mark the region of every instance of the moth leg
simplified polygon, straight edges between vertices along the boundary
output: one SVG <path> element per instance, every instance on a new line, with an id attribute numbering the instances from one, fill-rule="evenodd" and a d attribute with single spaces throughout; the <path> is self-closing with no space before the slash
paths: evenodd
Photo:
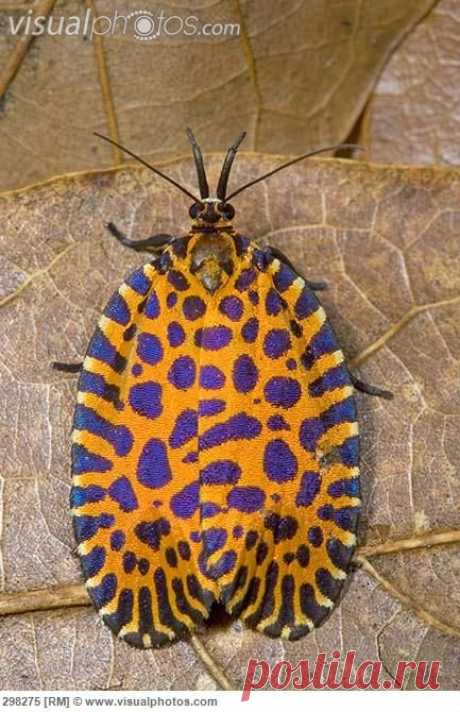
<path id="1" fill-rule="evenodd" d="M 313 291 L 322 291 L 328 289 L 327 283 L 323 281 L 317 282 L 310 281 L 306 279 L 303 275 L 299 273 L 297 269 L 283 252 L 277 248 L 270 245 L 268 248 L 271 254 L 282 262 L 297 274 L 302 277 L 308 287 Z"/>
<path id="2" fill-rule="evenodd" d="M 114 237 L 124 246 L 137 251 L 141 251 L 161 248 L 167 245 L 173 238 L 171 235 L 165 234 L 160 234 L 154 235 L 142 240 L 132 240 L 126 237 L 126 235 L 120 231 L 114 223 L 110 222 L 105 225 L 107 229 L 111 234 Z"/>
<path id="3" fill-rule="evenodd" d="M 352 374 L 350 374 L 351 381 L 355 389 L 359 391 L 368 395 L 380 397 L 389 400 L 393 399 L 394 395 L 391 391 L 385 390 L 362 381 Z"/>
<path id="4" fill-rule="evenodd" d="M 53 362 L 51 363 L 52 368 L 58 371 L 70 373 L 77 373 L 81 371 L 83 366 L 83 362 L 77 363 Z"/>

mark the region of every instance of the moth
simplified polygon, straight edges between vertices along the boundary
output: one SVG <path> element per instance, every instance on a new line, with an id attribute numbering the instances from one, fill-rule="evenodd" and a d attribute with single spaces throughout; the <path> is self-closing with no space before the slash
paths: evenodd
<path id="1" fill-rule="evenodd" d="M 158 647 L 185 637 L 208 619 L 214 604 L 223 604 L 228 612 L 268 636 L 297 640 L 322 623 L 337 601 L 354 551 L 360 506 L 359 441 L 354 388 L 389 398 L 389 393 L 360 382 L 351 375 L 326 315 L 315 294 L 326 285 L 305 280 L 278 248 L 262 247 L 233 228 L 234 208 L 229 200 L 268 176 L 319 151 L 298 157 L 228 194 L 227 186 L 233 161 L 245 134 L 241 134 L 226 153 L 215 195 L 210 194 L 202 153 L 193 133 L 188 129 L 198 179 L 199 197 L 116 142 L 103 136 L 191 198 L 189 232 L 183 236 L 156 235 L 134 243 L 109 222 L 109 232 L 127 248 L 153 251 L 152 259 L 127 277 L 105 307 L 82 365 L 54 364 L 60 370 L 81 370 L 73 425 L 71 511 L 82 569 L 90 599 L 112 632 L 138 648 Z"/>

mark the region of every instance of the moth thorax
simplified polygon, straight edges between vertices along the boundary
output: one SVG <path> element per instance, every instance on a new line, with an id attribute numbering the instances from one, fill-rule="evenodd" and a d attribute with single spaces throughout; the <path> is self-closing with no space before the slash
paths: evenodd
<path id="1" fill-rule="evenodd" d="M 224 285 L 233 271 L 233 257 L 234 253 L 232 239 L 221 233 L 217 236 L 204 234 L 199 235 L 192 250 L 191 257 L 191 271 L 199 278 L 205 289 L 211 293 L 215 292 Z"/>

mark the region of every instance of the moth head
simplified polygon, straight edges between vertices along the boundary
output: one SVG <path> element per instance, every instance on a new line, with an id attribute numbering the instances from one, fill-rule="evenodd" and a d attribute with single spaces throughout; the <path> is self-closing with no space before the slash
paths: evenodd
<path id="1" fill-rule="evenodd" d="M 199 222 L 210 225 L 214 225 L 219 222 L 230 223 L 235 214 L 234 208 L 231 204 L 216 198 L 207 198 L 202 201 L 193 203 L 189 210 L 189 214 L 192 219 Z"/>

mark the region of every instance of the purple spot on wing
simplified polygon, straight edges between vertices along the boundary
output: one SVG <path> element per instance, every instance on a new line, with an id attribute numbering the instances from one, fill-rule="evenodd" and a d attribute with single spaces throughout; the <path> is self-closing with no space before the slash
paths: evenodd
<path id="1" fill-rule="evenodd" d="M 221 528 L 216 528 L 214 527 L 204 531 L 202 537 L 203 541 L 203 545 L 207 556 L 208 556 L 222 548 L 225 544 L 227 540 L 227 533 L 225 529 Z"/>
<path id="2" fill-rule="evenodd" d="M 227 496 L 228 505 L 233 508 L 245 513 L 253 513 L 263 508 L 265 501 L 265 495 L 264 491 L 257 487 L 234 487 Z"/>
<path id="3" fill-rule="evenodd" d="M 185 298 L 182 308 L 184 315 L 187 320 L 194 321 L 198 319 L 203 316 L 206 310 L 206 305 L 200 297 L 196 296 L 189 296 Z"/>
<path id="4" fill-rule="evenodd" d="M 104 315 L 119 324 L 125 326 L 129 323 L 131 316 L 128 306 L 123 296 L 116 292 L 111 298 L 104 310 Z"/>
<path id="5" fill-rule="evenodd" d="M 274 276 L 274 282 L 275 286 L 278 291 L 282 292 L 289 288 L 296 278 L 295 274 L 290 268 L 283 264 L 281 264 L 279 270 Z"/>
<path id="6" fill-rule="evenodd" d="M 295 314 L 298 319 L 302 319 L 305 318 L 315 311 L 319 307 L 318 302 L 312 291 L 307 287 L 305 286 L 302 291 L 296 302 L 295 307 Z"/>
<path id="7" fill-rule="evenodd" d="M 194 463 L 198 461 L 198 453 L 196 452 L 190 452 L 183 458 L 182 462 L 186 464 L 190 463 Z"/>
<path id="8" fill-rule="evenodd" d="M 74 517 L 73 521 L 75 536 L 78 543 L 80 543 L 94 536 L 100 528 L 108 528 L 112 527 L 115 521 L 115 517 L 111 514 L 103 513 L 97 516 L 85 515 Z"/>
<path id="9" fill-rule="evenodd" d="M 126 476 L 122 476 L 113 482 L 110 486 L 108 491 L 111 498 L 116 501 L 124 512 L 130 512 L 136 510 L 138 507 L 137 499 L 131 484 L 129 480 Z"/>
<path id="10" fill-rule="evenodd" d="M 88 355 L 104 362 L 110 365 L 112 369 L 118 373 L 122 373 L 126 365 L 126 360 L 117 350 L 111 342 L 98 326 L 88 347 Z"/>
<path id="11" fill-rule="evenodd" d="M 273 431 L 287 430 L 289 431 L 291 429 L 290 426 L 284 418 L 283 416 L 279 415 L 273 415 L 268 419 L 267 424 L 268 428 Z"/>
<path id="12" fill-rule="evenodd" d="M 197 346 L 207 350 L 214 351 L 220 350 L 229 344 L 232 338 L 232 331 L 227 327 L 219 324 L 218 326 L 208 327 L 198 329 L 195 334 L 195 343 Z"/>
<path id="13" fill-rule="evenodd" d="M 324 432 L 324 425 L 320 418 L 306 418 L 301 424 L 299 437 L 301 444 L 305 450 L 312 452 L 316 449 L 317 442 Z"/>
<path id="14" fill-rule="evenodd" d="M 153 319 L 158 317 L 160 313 L 160 304 L 157 295 L 153 290 L 150 294 L 147 300 L 144 311 L 144 315 L 149 318 Z"/>
<path id="15" fill-rule="evenodd" d="M 297 363 L 294 358 L 289 358 L 286 362 L 286 367 L 290 370 L 295 370 L 297 367 Z"/>
<path id="16" fill-rule="evenodd" d="M 221 510 L 219 506 L 211 502 L 204 502 L 200 508 L 201 518 L 204 519 L 213 517 L 217 515 Z"/>
<path id="17" fill-rule="evenodd" d="M 317 527 L 311 527 L 308 532 L 308 540 L 313 546 L 318 547 L 322 544 L 323 540 L 323 535 L 322 531 L 320 527 L 316 526 Z"/>
<path id="18" fill-rule="evenodd" d="M 88 472 L 105 472 L 111 470 L 113 466 L 112 461 L 87 450 L 84 446 L 73 442 L 72 447 L 72 470 L 74 474 L 80 474 Z"/>
<path id="19" fill-rule="evenodd" d="M 254 389 L 257 383 L 258 377 L 258 370 L 252 359 L 249 355 L 242 355 L 236 359 L 233 368 L 233 381 L 235 389 L 239 392 L 243 393 L 247 393 Z"/>
<path id="20" fill-rule="evenodd" d="M 330 369 L 324 374 L 309 384 L 308 390 L 312 396 L 319 396 L 330 390 L 342 387 L 349 384 L 349 376 L 346 368 L 342 365 Z"/>
<path id="21" fill-rule="evenodd" d="M 255 418 L 244 413 L 239 413 L 226 421 L 215 425 L 204 432 L 200 438 L 200 448 L 205 449 L 217 446 L 229 441 L 236 440 L 250 440 L 259 436 L 262 430 L 261 423 Z"/>
<path id="22" fill-rule="evenodd" d="M 183 258 L 187 255 L 187 248 L 190 238 L 187 236 L 183 238 L 175 238 L 172 244 L 173 251 L 176 256 Z"/>
<path id="23" fill-rule="evenodd" d="M 118 456 L 126 456 L 130 451 L 133 444 L 133 437 L 129 429 L 124 425 L 115 425 L 101 416 L 94 410 L 85 406 L 82 404 L 78 404 L 75 410 L 74 421 L 74 428 L 81 430 L 85 430 L 103 438 L 112 445 L 115 451 Z"/>
<path id="24" fill-rule="evenodd" d="M 250 302 L 255 306 L 257 306 L 259 303 L 259 296 L 258 292 L 254 290 L 250 290 L 248 295 L 249 297 Z"/>
<path id="25" fill-rule="evenodd" d="M 209 565 L 207 559 L 209 555 L 206 551 L 202 551 L 198 558 L 199 567 L 202 574 L 208 578 L 215 581 L 229 573 L 234 568 L 237 558 L 236 553 L 232 550 L 226 550 L 215 564 Z"/>
<path id="26" fill-rule="evenodd" d="M 167 302 L 167 307 L 171 308 L 175 306 L 177 302 L 177 293 L 175 292 L 170 292 L 167 297 L 166 303 Z"/>
<path id="27" fill-rule="evenodd" d="M 291 341 L 289 332 L 285 329 L 271 329 L 266 335 L 264 341 L 264 353 L 270 358 L 274 359 L 278 358 L 287 352 L 291 347 Z"/>
<path id="28" fill-rule="evenodd" d="M 256 273 L 254 269 L 244 269 L 239 276 L 235 283 L 235 286 L 238 291 L 242 292 L 248 289 L 248 288 L 256 278 Z"/>
<path id="29" fill-rule="evenodd" d="M 101 608 L 111 601 L 115 595 L 117 587 L 117 577 L 113 574 L 107 574 L 102 579 L 101 583 L 94 587 L 89 587 L 88 591 L 89 595 L 97 609 Z"/>
<path id="30" fill-rule="evenodd" d="M 359 497 L 360 492 L 359 479 L 357 478 L 350 479 L 342 479 L 336 480 L 330 484 L 329 484 L 327 492 L 331 497 L 336 498 L 343 496 L 354 497 Z"/>
<path id="31" fill-rule="evenodd" d="M 106 494 L 106 490 L 98 485 L 91 485 L 84 487 L 76 486 L 72 487 L 70 498 L 71 507 L 74 508 L 80 507 L 86 504 L 98 502 L 105 498 Z"/>
<path id="32" fill-rule="evenodd" d="M 171 347 L 176 347 L 181 346 L 185 339 L 185 333 L 183 327 L 177 322 L 172 321 L 168 326 L 167 332 L 168 336 L 168 341 Z"/>
<path id="33" fill-rule="evenodd" d="M 268 293 L 266 297 L 265 303 L 265 307 L 266 311 L 269 316 L 275 316 L 279 314 L 285 306 L 285 302 L 273 288 L 271 288 Z"/>
<path id="34" fill-rule="evenodd" d="M 360 512 L 360 507 L 342 507 L 334 511 L 333 517 L 336 524 L 347 531 L 352 531 L 356 529 L 357 520 Z"/>
<path id="35" fill-rule="evenodd" d="M 143 521 L 138 523 L 135 528 L 134 531 L 138 539 L 142 542 L 147 545 L 155 551 L 159 550 L 162 537 L 166 536 L 170 533 L 171 527 L 167 519 L 163 518 L 158 519 L 150 522 Z"/>
<path id="36" fill-rule="evenodd" d="M 180 491 L 171 498 L 171 509 L 175 515 L 182 519 L 187 519 L 193 516 L 199 506 L 199 489 L 200 485 L 199 481 L 196 481 L 187 485 Z"/>
<path id="37" fill-rule="evenodd" d="M 154 419 L 160 416 L 163 409 L 161 401 L 162 391 L 160 384 L 152 381 L 148 381 L 143 383 L 132 386 L 129 393 L 129 402 L 134 411 L 140 415 L 150 419 Z"/>
<path id="38" fill-rule="evenodd" d="M 180 390 L 185 390 L 189 388 L 194 384 L 196 376 L 196 370 L 195 363 L 191 357 L 187 356 L 183 356 L 175 360 L 169 370 L 168 375 L 168 379 L 170 383 Z"/>
<path id="39" fill-rule="evenodd" d="M 240 525 L 236 525 L 233 530 L 233 536 L 238 539 L 242 537 L 244 533 L 244 530 L 242 526 Z"/>
<path id="40" fill-rule="evenodd" d="M 273 260 L 273 256 L 266 250 L 261 250 L 256 247 L 253 251 L 252 259 L 253 263 L 259 271 L 265 272 Z"/>
<path id="41" fill-rule="evenodd" d="M 259 323 L 258 318 L 252 317 L 245 323 L 242 329 L 241 334 L 244 341 L 248 343 L 254 343 L 257 338 L 259 330 Z"/>
<path id="42" fill-rule="evenodd" d="M 334 508 L 329 504 L 325 504 L 320 507 L 317 511 L 318 516 L 321 520 L 325 521 L 330 520 L 334 518 Z"/>
<path id="43" fill-rule="evenodd" d="M 133 365 L 131 370 L 133 375 L 137 377 L 138 376 L 142 374 L 143 370 L 143 368 L 141 364 L 137 363 Z"/>
<path id="44" fill-rule="evenodd" d="M 218 485 L 235 484 L 239 479 L 241 475 L 241 469 L 238 464 L 231 460 L 219 460 L 210 463 L 200 471 L 200 477 L 203 484 L 210 485 Z"/>
<path id="45" fill-rule="evenodd" d="M 250 240 L 246 237 L 239 235 L 235 235 L 234 239 L 235 247 L 236 252 L 238 256 L 241 256 L 247 249 L 250 243 Z"/>
<path id="46" fill-rule="evenodd" d="M 160 341 L 158 337 L 149 333 L 143 332 L 139 334 L 137 341 L 137 353 L 141 360 L 148 364 L 153 365 L 157 364 L 163 358 L 163 349 Z"/>
<path id="47" fill-rule="evenodd" d="M 199 415 L 203 417 L 215 415 L 221 413 L 225 409 L 226 405 L 225 401 L 218 399 L 208 399 L 206 400 L 201 400 L 199 403 Z"/>
<path id="48" fill-rule="evenodd" d="M 169 270 L 172 264 L 172 259 L 170 254 L 165 249 L 156 260 L 154 260 L 152 264 L 159 273 L 164 274 Z"/>
<path id="49" fill-rule="evenodd" d="M 219 308 L 220 312 L 226 316 L 231 320 L 235 322 L 239 321 L 241 319 L 244 309 L 242 300 L 236 296 L 232 295 L 223 298 L 219 304 Z"/>
<path id="50" fill-rule="evenodd" d="M 306 369 L 312 368 L 316 360 L 322 355 L 337 350 L 337 344 L 334 333 L 329 325 L 326 321 L 311 340 L 306 350 L 301 358 L 302 363 Z"/>
<path id="51" fill-rule="evenodd" d="M 120 530 L 115 530 L 111 535 L 110 539 L 110 543 L 112 550 L 116 551 L 120 551 L 123 547 L 126 539 L 125 534 Z"/>
<path id="52" fill-rule="evenodd" d="M 151 283 L 150 280 L 145 276 L 142 267 L 134 272 L 126 279 L 126 283 L 135 291 L 139 294 L 144 295 L 146 294 L 150 287 Z"/>
<path id="53" fill-rule="evenodd" d="M 265 399 L 273 405 L 285 408 L 287 409 L 292 407 L 299 401 L 301 394 L 301 389 L 297 380 L 291 378 L 279 377 L 272 377 L 267 383 L 264 390 Z"/>
<path id="54" fill-rule="evenodd" d="M 292 539 L 295 535 L 298 529 L 298 523 L 296 519 L 289 515 L 283 517 L 275 512 L 270 512 L 264 520 L 265 527 L 272 532 L 274 543 L 277 544 L 282 541 Z"/>
<path id="55" fill-rule="evenodd" d="M 200 385 L 202 388 L 211 390 L 214 389 L 219 389 L 223 387 L 225 383 L 225 376 L 223 372 L 218 368 L 209 364 L 208 366 L 202 366 L 200 372 Z"/>
<path id="56" fill-rule="evenodd" d="M 162 440 L 156 438 L 152 438 L 145 444 L 139 459 L 137 467 L 137 479 L 143 485 L 150 488 L 158 488 L 163 486 L 171 480 L 171 472 L 168 460 L 166 447 Z"/>
<path id="57" fill-rule="evenodd" d="M 193 438 L 197 436 L 198 428 L 198 420 L 197 411 L 190 409 L 186 409 L 177 418 L 172 432 L 169 439 L 169 444 L 171 448 L 175 449 L 182 446 Z"/>
<path id="58" fill-rule="evenodd" d="M 280 483 L 293 479 L 297 471 L 297 459 L 285 441 L 281 439 L 276 439 L 267 443 L 264 454 L 264 470 L 270 480 Z"/>
<path id="59" fill-rule="evenodd" d="M 188 289 L 190 285 L 188 281 L 184 275 L 180 272 L 176 270 L 170 270 L 168 273 L 168 279 L 169 283 L 173 286 L 179 291 L 184 291 Z"/>
<path id="60" fill-rule="evenodd" d="M 314 499 L 320 491 L 320 477 L 318 473 L 314 471 L 307 471 L 303 474 L 298 494 L 296 498 L 296 505 L 306 507 L 312 504 Z"/>
<path id="61" fill-rule="evenodd" d="M 337 449 L 340 457 L 344 464 L 350 467 L 359 465 L 359 438 L 355 436 L 349 438 Z"/>

